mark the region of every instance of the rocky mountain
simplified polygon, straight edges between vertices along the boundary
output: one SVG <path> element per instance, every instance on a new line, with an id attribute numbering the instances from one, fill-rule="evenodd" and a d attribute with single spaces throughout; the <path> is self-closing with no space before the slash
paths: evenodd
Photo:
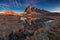
<path id="1" fill-rule="evenodd" d="M 4 37 L 10 34 L 9 34 L 11 31 L 14 31 L 15 32 L 18 31 L 21 27 L 26 26 L 24 25 L 24 21 L 26 21 L 28 25 L 27 26 L 29 27 L 29 26 L 32 26 L 32 27 L 41 27 L 40 23 L 42 24 L 42 27 L 43 29 L 42 30 L 44 30 L 46 28 L 48 29 L 49 28 L 49 30 L 48 31 L 47 34 L 49 34 L 47 36 L 49 38 L 49 40 L 59 40 L 60 39 L 60 13 L 53 13 L 46 10 L 39 9 L 34 7 L 30 7 L 30 6 L 27 7 L 23 14 L 17 14 L 18 13 L 12 12 L 12 11 L 5 11 L 3 13 L 0 14 L 0 36 L 4 36 Z M 38 30 L 37 31 L 38 33 L 42 33 L 42 32 L 41 32 L 40 31 L 38 32 Z M 41 34 L 37 34 L 37 35 L 41 35 Z M 53 20 L 53 22 L 50 21 Z M 41 22 L 44 22 L 44 23 L 41 23 Z M 43 33 L 46 32 L 44 31 Z M 47 25 L 45 26 L 45 25 Z M 50 26 L 48 27 L 48 26 Z M 39 29 L 39 30 L 41 30 Z M 36 37 L 37 38 L 37 36 Z M 22 21 L 23 20 L 23 21 Z M 51 23 L 50 23 L 51 22 Z M 45 24 L 44 23 L 45 23 Z M 50 27 L 50 28 L 49 27 Z"/>
<path id="2" fill-rule="evenodd" d="M 49 25 L 50 27 L 50 31 L 48 31 L 48 36 L 49 40 L 60 40 L 60 13 L 53 12 L 45 11 L 47 10 L 42 10 L 32 7 L 28 6 L 25 11 L 27 15 L 25 16 L 30 17 L 30 19 L 31 19 L 29 23 L 31 23 L 33 21 L 35 24 L 37 19 L 38 21 L 39 19 L 43 21 L 46 20 L 50 19 L 53 20 L 54 20 L 54 22 L 50 24 L 49 23 L 47 27 L 46 25 L 47 29 Z M 32 15 L 30 16 L 26 16 L 28 15 Z M 34 20 L 34 18 L 35 18 L 35 19 Z"/>

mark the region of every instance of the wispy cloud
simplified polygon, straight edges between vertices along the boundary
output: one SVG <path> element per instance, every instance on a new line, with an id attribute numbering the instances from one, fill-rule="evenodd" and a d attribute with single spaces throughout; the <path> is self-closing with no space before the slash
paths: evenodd
<path id="1" fill-rule="evenodd" d="M 60 6 L 56 7 L 55 7 L 50 11 L 53 12 L 60 12 Z"/>

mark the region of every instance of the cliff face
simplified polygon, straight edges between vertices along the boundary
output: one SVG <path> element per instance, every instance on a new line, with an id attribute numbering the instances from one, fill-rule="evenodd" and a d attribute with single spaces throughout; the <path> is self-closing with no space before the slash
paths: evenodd
<path id="1" fill-rule="evenodd" d="M 26 15 L 26 16 L 34 18 L 46 17 L 59 17 L 60 19 L 59 15 L 60 17 L 60 13 L 56 13 L 50 12 L 49 11 L 40 9 L 33 7 L 28 6 L 25 11 Z"/>
<path id="2" fill-rule="evenodd" d="M 28 6 L 25 11 L 25 12 L 35 12 L 44 14 L 45 13 L 50 13 L 50 12 L 46 10 L 40 9 L 33 7 Z M 30 13 L 28 13 L 28 14 L 29 14 Z"/>
<path id="3" fill-rule="evenodd" d="M 28 18 L 29 19 L 32 19 L 29 21 L 31 21 L 38 19 L 47 18 L 53 19 L 57 21 L 60 20 L 60 13 L 53 13 L 46 10 L 44 10 L 32 7 L 28 6 L 26 9 L 24 14 L 26 14 L 22 16 L 26 17 L 29 22 Z"/>

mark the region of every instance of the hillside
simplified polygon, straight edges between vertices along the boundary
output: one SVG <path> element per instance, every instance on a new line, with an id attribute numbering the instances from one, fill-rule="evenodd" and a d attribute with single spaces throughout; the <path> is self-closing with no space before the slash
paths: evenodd
<path id="1" fill-rule="evenodd" d="M 29 27 L 29 28 L 34 28 L 34 30 L 36 29 L 36 31 L 34 31 L 33 40 L 34 40 L 35 37 L 37 39 L 37 36 L 40 35 L 39 38 L 41 37 L 41 40 L 43 40 L 45 38 L 45 39 L 47 38 L 47 39 L 49 39 L 49 40 L 60 40 L 60 13 L 53 13 L 46 10 L 42 10 L 37 8 L 31 7 L 29 5 L 24 12 L 23 14 L 18 14 L 14 12 L 11 12 L 11 11 L 5 11 L 3 13 L 0 14 L 0 35 L 1 37 L 6 37 L 7 36 L 8 37 L 8 36 L 13 31 L 13 32 L 16 32 L 23 27 L 25 28 L 26 25 L 27 28 Z M 45 37 L 43 38 L 42 35 L 40 33 L 43 33 L 44 35 L 43 36 Z M 45 35 L 45 31 L 47 35 Z M 43 32 L 42 31 L 43 30 Z M 24 24 L 25 23 L 25 24 Z M 42 29 L 42 30 L 41 30 Z M 45 38 L 46 37 L 46 38 Z M 48 37 L 48 38 L 47 37 Z M 7 39 L 6 40 L 7 40 Z"/>

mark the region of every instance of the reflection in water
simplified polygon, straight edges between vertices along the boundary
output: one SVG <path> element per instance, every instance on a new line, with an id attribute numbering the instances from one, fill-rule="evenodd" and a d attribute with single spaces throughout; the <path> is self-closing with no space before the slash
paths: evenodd
<path id="1" fill-rule="evenodd" d="M 41 39 L 45 40 L 49 40 L 49 38 L 47 36 L 47 30 L 49 30 L 50 26 L 48 26 L 44 28 L 42 33 L 41 33 L 37 36 L 37 40 L 43 40 Z M 49 24 L 53 22 L 55 20 L 51 20 L 43 21 L 39 20 L 38 22 L 34 21 L 35 22 L 37 22 L 35 24 L 31 23 L 33 24 L 29 25 L 31 27 L 32 26 L 36 26 L 36 27 L 41 25 L 42 24 Z M 23 18 L 19 19 L 22 20 L 24 23 L 24 27 L 25 25 L 28 26 L 28 25 L 27 21 Z"/>
<path id="2" fill-rule="evenodd" d="M 24 18 L 20 18 L 20 21 L 21 19 L 24 23 L 24 26 L 28 25 L 27 24 L 27 22 Z"/>
<path id="3" fill-rule="evenodd" d="M 43 23 L 48 24 L 49 24 L 53 22 L 55 20 L 49 20 Z"/>
<path id="4" fill-rule="evenodd" d="M 38 26 L 42 24 L 49 24 L 53 22 L 55 20 L 50 20 L 46 21 L 43 21 L 45 22 L 41 21 L 35 24 L 31 24 L 30 26 Z M 24 26 L 27 26 L 28 25 L 27 21 L 23 18 L 19 19 L 22 20 L 24 22 Z"/>

